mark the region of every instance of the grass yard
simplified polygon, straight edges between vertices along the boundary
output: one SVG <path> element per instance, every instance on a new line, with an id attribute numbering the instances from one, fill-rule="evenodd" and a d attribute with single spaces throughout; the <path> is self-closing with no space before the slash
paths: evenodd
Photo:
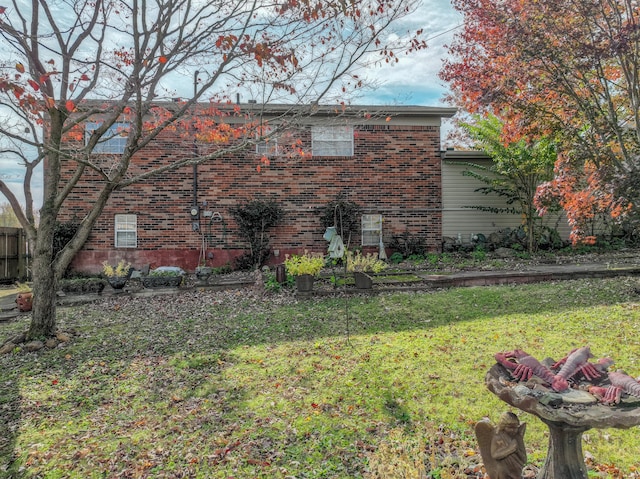
<path id="1" fill-rule="evenodd" d="M 640 375 L 640 299 L 634 291 L 638 279 L 617 278 L 514 286 L 464 288 L 426 293 L 388 294 L 375 297 L 325 298 L 298 301 L 288 293 L 259 297 L 245 291 L 188 293 L 147 299 L 113 297 L 94 304 L 59 309 L 59 327 L 77 334 L 66 346 L 31 354 L 18 350 L 0 358 L 0 477 L 7 478 L 370 478 L 482 478 L 473 425 L 486 415 L 496 422 L 500 413 L 510 408 L 487 391 L 483 380 L 496 352 L 520 347 L 540 359 L 549 356 L 558 359 L 574 348 L 589 344 L 596 357 L 610 356 L 632 376 Z M 590 458 L 590 477 L 638 478 L 640 439 L 637 428 L 629 430 L 591 430 L 584 434 L 583 450 Z M 528 424 L 525 439 L 531 466 L 541 467 L 547 451 L 547 428 L 536 418 L 514 410 Z M 27 328 L 27 318 L 0 324 L 0 341 Z"/>

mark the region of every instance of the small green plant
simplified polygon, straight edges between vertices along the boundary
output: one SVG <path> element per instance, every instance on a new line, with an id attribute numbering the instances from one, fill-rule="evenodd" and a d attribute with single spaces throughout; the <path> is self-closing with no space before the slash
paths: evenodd
<path id="1" fill-rule="evenodd" d="M 233 269 L 230 263 L 226 263 L 225 265 L 218 267 L 213 268 L 212 270 L 212 274 L 217 275 L 227 274 L 232 273 Z"/>
<path id="2" fill-rule="evenodd" d="M 303 255 L 287 255 L 284 263 L 286 270 L 289 275 L 296 276 L 307 274 L 314 276 L 318 276 L 320 272 L 325 265 L 325 261 L 324 256 L 319 253 L 309 253 L 306 249 Z"/>
<path id="3" fill-rule="evenodd" d="M 354 252 L 348 251 L 346 253 L 346 268 L 348 272 L 355 272 L 378 273 L 389 267 L 386 263 L 378 258 L 375 254 L 369 253 L 365 255 L 358 251 Z"/>
<path id="4" fill-rule="evenodd" d="M 154 271 L 151 271 L 148 276 L 151 277 L 174 277 L 179 276 L 181 275 L 179 271 L 173 270 L 164 270 L 156 271 L 158 270 Z"/>
<path id="5" fill-rule="evenodd" d="M 439 262 L 441 256 L 437 253 L 427 253 L 425 260 L 431 265 L 433 266 L 437 266 Z"/>
<path id="6" fill-rule="evenodd" d="M 389 261 L 393 264 L 397 264 L 401 263 L 404 259 L 403 255 L 399 252 L 395 252 L 389 257 Z"/>
<path id="7" fill-rule="evenodd" d="M 420 263 L 424 261 L 425 259 L 425 257 L 421 254 L 412 254 L 407 257 L 407 261 L 409 261 L 415 263 Z"/>
<path id="8" fill-rule="evenodd" d="M 485 250 L 481 248 L 476 248 L 471 254 L 472 257 L 475 262 L 481 262 L 485 260 L 486 258 L 486 252 Z"/>
<path id="9" fill-rule="evenodd" d="M 131 269 L 131 263 L 125 262 L 125 260 L 120 260 L 115 266 L 110 264 L 106 261 L 102 262 L 103 268 L 103 274 L 107 277 L 120 277 L 127 276 Z"/>
<path id="10" fill-rule="evenodd" d="M 276 276 L 273 272 L 269 270 L 264 272 L 264 286 L 267 291 L 276 293 L 282 291 L 283 285 L 278 282 Z"/>

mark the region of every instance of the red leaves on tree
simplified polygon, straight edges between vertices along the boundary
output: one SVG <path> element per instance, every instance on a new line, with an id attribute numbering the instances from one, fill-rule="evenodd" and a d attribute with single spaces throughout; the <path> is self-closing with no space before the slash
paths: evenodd
<path id="1" fill-rule="evenodd" d="M 540 196 L 554 196 L 566 211 L 573 229 L 575 241 L 593 235 L 589 224 L 597 216 L 618 219 L 628 211 L 628 205 L 638 198 L 623 199 L 624 186 L 617 192 L 616 178 L 626 175 L 623 164 L 635 162 L 635 154 L 640 127 L 634 119 L 640 87 L 626 72 L 637 71 L 640 64 L 637 59 L 638 8 L 631 3 L 600 0 L 588 2 L 560 2 L 553 0 L 524 1 L 520 0 L 453 0 L 454 7 L 465 16 L 463 28 L 449 48 L 451 55 L 441 71 L 441 78 L 450 83 L 453 101 L 469 112 L 499 112 L 510 138 L 526 136 L 530 139 L 552 134 L 565 157 L 554 181 L 542 186 Z M 626 135 L 627 126 L 635 130 L 633 135 Z"/>

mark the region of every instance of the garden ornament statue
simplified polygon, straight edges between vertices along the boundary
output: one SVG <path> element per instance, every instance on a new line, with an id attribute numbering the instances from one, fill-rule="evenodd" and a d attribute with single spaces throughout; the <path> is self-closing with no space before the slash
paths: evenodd
<path id="1" fill-rule="evenodd" d="M 337 234 L 336 226 L 328 227 L 327 228 L 323 236 L 326 241 L 329 241 L 329 245 L 328 250 L 329 254 L 332 259 L 338 259 L 343 257 L 345 252 L 344 244 L 341 236 Z"/>
<path id="2" fill-rule="evenodd" d="M 520 423 L 518 417 L 511 412 L 506 412 L 501 415 L 498 425 L 494 427 L 487 419 L 476 423 L 475 431 L 484 465 L 490 479 L 521 479 L 523 467 L 527 459 L 526 451 L 524 443 L 524 435 L 526 428 L 526 423 Z"/>
<path id="3" fill-rule="evenodd" d="M 550 358 L 539 361 L 524 351 L 519 349 L 495 354 L 496 364 L 486 373 L 485 382 L 489 390 L 509 405 L 538 417 L 549 428 L 549 446 L 545 463 L 536 479 L 586 479 L 588 475 L 582 450 L 582 434 L 592 428 L 616 428 L 625 429 L 640 425 L 640 385 L 636 379 L 619 370 L 614 372 L 608 370 L 614 363 L 612 359 L 605 357 L 595 362 L 588 362 L 592 356 L 589 346 L 573 349 L 563 360 L 555 361 Z"/>

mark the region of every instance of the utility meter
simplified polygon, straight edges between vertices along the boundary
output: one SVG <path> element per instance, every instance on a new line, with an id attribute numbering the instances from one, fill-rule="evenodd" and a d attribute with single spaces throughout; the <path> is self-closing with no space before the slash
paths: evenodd
<path id="1" fill-rule="evenodd" d="M 193 218 L 197 217 L 199 214 L 199 209 L 197 206 L 193 206 L 190 210 L 190 213 Z"/>

